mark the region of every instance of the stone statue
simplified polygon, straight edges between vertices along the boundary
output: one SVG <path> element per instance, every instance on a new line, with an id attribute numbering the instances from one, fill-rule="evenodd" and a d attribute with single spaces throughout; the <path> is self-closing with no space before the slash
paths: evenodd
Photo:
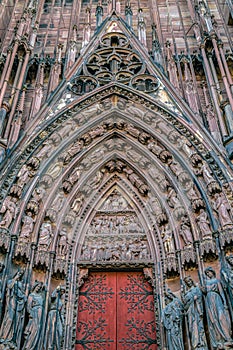
<path id="1" fill-rule="evenodd" d="M 214 202 L 213 204 L 216 211 L 218 215 L 220 223 L 222 227 L 222 228 L 226 228 L 228 226 L 232 226 L 232 220 L 230 214 L 230 208 L 229 204 L 227 200 L 222 193 L 216 193 L 214 197 Z"/>
<path id="2" fill-rule="evenodd" d="M 170 291 L 166 293 L 165 301 L 166 305 L 162 313 L 162 322 L 166 330 L 166 333 L 168 350 L 184 350 L 183 335 L 182 329 L 183 311 L 183 306 L 180 300 L 174 295 L 170 292 Z"/>
<path id="3" fill-rule="evenodd" d="M 34 224 L 34 219 L 32 218 L 32 214 L 31 212 L 27 212 L 29 213 L 23 217 L 22 221 L 23 223 L 19 239 L 19 241 L 24 242 L 29 242 L 30 240 L 31 233 L 33 232 Z"/>
<path id="4" fill-rule="evenodd" d="M 208 350 L 204 329 L 203 318 L 203 310 L 202 293 L 199 287 L 195 285 L 191 277 L 189 276 L 184 278 L 185 287 L 186 287 L 181 296 L 184 307 L 185 312 L 187 316 L 188 326 L 192 350 L 200 349 L 203 350 Z"/>
<path id="5" fill-rule="evenodd" d="M 191 245 L 193 240 L 192 235 L 190 224 L 187 218 L 185 217 L 183 217 L 181 222 L 179 234 L 183 241 L 185 245 L 186 246 Z"/>
<path id="6" fill-rule="evenodd" d="M 5 339 L 7 342 L 11 341 L 18 346 L 20 343 L 21 333 L 24 322 L 24 314 L 25 304 L 27 299 L 25 294 L 24 285 L 22 279 L 24 274 L 24 270 L 19 270 L 14 276 L 13 278 L 7 281 L 6 294 L 5 311 L 3 320 L 1 325 L 0 332 L 0 338 L 2 343 Z"/>
<path id="7" fill-rule="evenodd" d="M 29 320 L 25 329 L 24 333 L 25 339 L 23 347 L 23 350 L 35 350 L 40 348 L 40 338 L 41 330 L 43 323 L 43 314 L 45 299 L 45 295 L 44 286 L 42 282 L 36 281 L 35 282 L 28 297 L 27 309 L 29 316 Z"/>
<path id="8" fill-rule="evenodd" d="M 200 209 L 200 214 L 198 215 L 196 220 L 203 238 L 209 237 L 212 238 L 212 230 L 211 232 L 210 224 L 207 213 L 206 212 L 204 209 Z"/>
<path id="9" fill-rule="evenodd" d="M 67 231 L 66 227 L 63 227 L 59 234 L 58 247 L 58 254 L 61 256 L 65 257 L 65 256 L 67 252 L 68 244 Z"/>
<path id="10" fill-rule="evenodd" d="M 231 336 L 231 324 L 227 306 L 226 301 L 221 283 L 216 277 L 216 273 L 212 267 L 209 267 L 204 270 L 205 278 L 205 282 L 202 290 L 205 295 L 205 304 L 207 317 L 207 321 L 209 330 L 211 344 L 214 349 L 225 349 L 229 346 L 233 346 L 233 342 Z"/>
<path id="11" fill-rule="evenodd" d="M 52 226 L 50 222 L 44 222 L 41 226 L 39 235 L 39 239 L 38 243 L 40 251 L 41 250 L 46 250 L 49 248 L 52 238 Z"/>
<path id="12" fill-rule="evenodd" d="M 58 286 L 54 291 L 51 296 L 51 300 L 49 310 L 47 322 L 46 333 L 44 345 L 44 349 L 49 350 L 59 350 L 62 336 L 63 332 L 64 321 L 64 317 L 63 312 L 64 314 L 63 303 L 63 296 L 65 292 L 65 288 L 62 286 L 63 287 Z"/>
<path id="13" fill-rule="evenodd" d="M 172 231 L 167 223 L 166 225 L 162 226 L 162 228 L 161 235 L 164 247 L 165 252 L 169 254 L 169 253 L 174 252 L 175 249 L 174 248 L 173 238 Z"/>
<path id="14" fill-rule="evenodd" d="M 17 208 L 15 203 L 17 199 L 16 198 L 12 198 L 8 196 L 6 198 L 0 211 L 1 214 L 4 214 L 1 222 L 0 223 L 0 228 L 4 228 L 8 229 L 15 218 L 17 213 Z"/>
<path id="15" fill-rule="evenodd" d="M 226 257 L 226 263 L 222 269 L 221 268 L 221 272 L 223 283 L 227 290 L 229 295 L 232 307 L 233 310 L 233 254 L 230 254 L 230 255 Z"/>

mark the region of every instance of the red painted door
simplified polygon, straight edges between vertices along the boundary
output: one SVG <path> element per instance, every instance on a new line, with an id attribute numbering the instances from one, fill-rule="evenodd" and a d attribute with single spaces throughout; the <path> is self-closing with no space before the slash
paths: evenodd
<path id="1" fill-rule="evenodd" d="M 87 281 L 82 287 L 80 291 L 78 317 L 76 342 L 76 346 L 75 350 L 157 350 L 156 341 L 153 293 L 150 285 L 145 279 L 143 274 L 139 272 L 104 272 L 99 273 L 91 273 Z"/>

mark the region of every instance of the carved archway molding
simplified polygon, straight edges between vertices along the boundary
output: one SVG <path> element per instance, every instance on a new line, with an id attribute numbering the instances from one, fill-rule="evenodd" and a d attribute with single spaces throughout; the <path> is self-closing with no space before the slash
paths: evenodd
<path id="1" fill-rule="evenodd" d="M 128 199 L 131 199 L 144 219 L 153 260 L 157 262 L 155 273 L 161 281 L 172 272 L 184 276 L 184 267 L 197 266 L 202 269 L 201 264 L 197 257 L 210 253 L 218 254 L 218 244 L 226 245 L 231 239 L 231 226 L 216 215 L 218 209 L 214 203 L 222 198 L 232 204 L 231 187 L 227 172 L 228 165 L 224 158 L 222 164 L 216 161 L 215 155 L 219 150 L 201 136 L 183 119 L 152 103 L 149 98 L 132 93 L 126 88 L 111 88 L 102 91 L 101 97 L 98 92 L 84 102 L 68 107 L 41 126 L 41 131 L 24 136 L 15 151 L 15 155 L 6 167 L 1 185 L 1 245 L 10 250 L 11 260 L 17 238 L 16 258 L 24 223 L 27 217 L 32 218 L 31 224 L 33 228 L 28 241 L 19 253 L 29 261 L 31 265 L 42 266 L 48 270 L 46 282 L 49 286 L 52 275 L 58 271 L 63 272 L 67 279 L 67 307 L 66 324 L 69 330 L 65 335 L 67 343 L 73 324 L 72 304 L 75 297 L 72 291 L 77 262 L 80 257 L 84 240 L 85 223 L 90 223 L 93 217 L 93 211 L 113 186 L 119 186 Z M 210 230 L 208 237 L 203 237 L 197 222 L 203 208 L 208 211 L 207 224 Z M 58 248 L 61 230 L 65 227 L 69 236 L 69 244 L 66 253 L 59 257 Z M 127 266 L 143 266 L 143 262 L 109 261 L 102 265 L 91 261 L 85 265 L 115 266 L 123 264 Z M 6 225 L 3 221 L 10 201 L 18 212 Z M 52 238 L 47 246 L 41 248 L 40 240 L 44 229 L 51 230 Z M 72 206 L 79 195 L 85 198 L 84 204 L 79 212 L 72 214 Z M 163 295 L 164 282 L 156 282 L 157 293 Z M 80 150 L 73 154 L 71 150 L 75 142 L 81 142 Z M 100 108 L 98 100 L 102 97 L 102 105 L 111 106 L 110 111 Z M 221 230 L 221 241 L 214 239 L 218 226 Z M 56 198 L 56 193 L 61 196 L 61 208 L 54 208 L 59 202 Z M 128 94 L 127 98 L 118 96 L 125 90 Z M 140 192 L 141 182 L 148 190 Z M 97 185 L 94 180 L 96 175 L 104 178 L 96 178 Z M 48 144 L 48 155 L 44 150 Z M 215 225 L 218 218 L 221 225 Z M 190 235 L 185 241 L 184 234 Z M 154 167 L 150 173 L 150 165 Z M 26 147 L 19 148 L 25 143 Z M 167 234 L 168 240 L 163 239 Z"/>

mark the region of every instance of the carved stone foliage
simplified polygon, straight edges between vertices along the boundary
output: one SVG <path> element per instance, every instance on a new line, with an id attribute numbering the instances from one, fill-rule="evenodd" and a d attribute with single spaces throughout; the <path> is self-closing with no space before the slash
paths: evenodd
<path id="1" fill-rule="evenodd" d="M 70 88 L 73 93 L 80 95 L 87 93 L 95 89 L 96 87 L 105 85 L 113 81 L 117 81 L 122 84 L 127 85 L 139 91 L 150 93 L 156 91 L 159 86 L 159 80 L 148 72 L 146 65 L 144 61 L 137 52 L 133 50 L 126 36 L 123 33 L 115 32 L 103 35 L 95 52 L 89 55 L 78 76 L 72 79 L 70 83 Z"/>

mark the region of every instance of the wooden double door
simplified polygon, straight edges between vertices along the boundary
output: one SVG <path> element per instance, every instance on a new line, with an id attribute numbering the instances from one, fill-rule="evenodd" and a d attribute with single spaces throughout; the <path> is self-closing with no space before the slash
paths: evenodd
<path id="1" fill-rule="evenodd" d="M 90 274 L 87 280 L 80 290 L 76 340 L 76 345 L 75 350 L 157 350 L 156 337 L 153 290 L 151 286 L 145 278 L 142 272 L 99 272 Z"/>

